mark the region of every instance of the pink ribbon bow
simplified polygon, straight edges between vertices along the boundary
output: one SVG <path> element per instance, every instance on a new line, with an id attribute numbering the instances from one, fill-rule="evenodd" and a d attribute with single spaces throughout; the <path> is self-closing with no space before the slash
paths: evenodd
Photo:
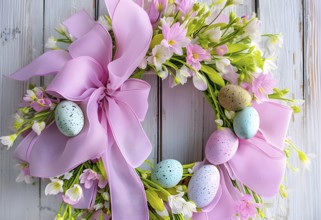
<path id="1" fill-rule="evenodd" d="M 262 196 L 266 197 L 270 197 L 274 195 L 279 191 L 279 187 L 283 179 L 285 170 L 286 158 L 283 150 L 284 142 L 292 113 L 291 108 L 274 102 L 267 102 L 260 104 L 254 102 L 253 106 L 259 114 L 260 120 L 260 124 L 259 131 L 255 137 L 247 140 L 239 139 L 239 145 L 236 153 L 231 160 L 224 164 L 219 166 L 221 176 L 220 189 L 211 204 L 204 208 L 202 213 L 193 214 L 193 220 L 228 220 L 235 216 L 235 209 L 234 211 L 235 202 L 241 198 L 241 194 L 232 184 L 230 178 L 234 179 L 247 186 L 252 190 Z"/>
<path id="2" fill-rule="evenodd" d="M 71 138 L 66 137 L 59 132 L 55 123 L 50 124 L 38 137 L 34 132 L 30 132 L 19 145 L 15 153 L 18 158 L 29 163 L 31 175 L 45 178 L 58 176 L 89 160 L 102 157 L 107 172 L 112 202 L 112 219 L 132 219 L 137 220 L 148 219 L 147 203 L 143 185 L 133 168 L 140 166 L 151 152 L 151 145 L 140 123 L 145 117 L 148 107 L 147 97 L 151 86 L 142 80 L 128 79 L 138 66 L 148 50 L 152 34 L 152 29 L 148 16 L 143 9 L 131 0 L 122 0 L 118 1 L 105 1 L 112 18 L 112 24 L 116 42 L 116 53 L 112 61 L 112 38 L 104 27 L 93 20 L 83 11 L 73 16 L 64 22 L 71 35 L 77 38 L 69 47 L 67 52 L 63 50 L 50 51 L 39 57 L 30 64 L 12 75 L 12 78 L 19 80 L 26 80 L 34 76 L 57 74 L 47 88 L 47 92 L 55 96 L 80 103 L 86 115 L 85 127 L 79 135 Z M 77 204 L 77 208 L 89 208 L 95 199 L 92 195 L 95 191 L 94 186 L 81 203 Z"/>

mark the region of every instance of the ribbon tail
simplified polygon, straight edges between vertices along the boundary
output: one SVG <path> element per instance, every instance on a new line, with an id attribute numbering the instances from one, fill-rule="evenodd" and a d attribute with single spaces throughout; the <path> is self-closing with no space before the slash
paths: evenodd
<path id="1" fill-rule="evenodd" d="M 284 174 L 286 165 L 285 155 L 279 148 L 275 147 L 263 139 L 259 138 L 259 136 L 256 136 L 248 140 L 241 140 L 240 138 L 240 143 L 237 152 L 232 159 L 228 162 L 230 167 L 234 174 L 236 179 L 242 183 L 246 185 L 254 191 L 262 196 L 269 197 L 275 195 L 279 191 L 279 187 L 283 179 Z"/>
<path id="2" fill-rule="evenodd" d="M 112 205 L 112 219 L 123 220 L 131 219 L 132 220 L 149 220 L 148 213 L 147 202 L 144 187 L 139 177 L 133 168 L 129 166 L 124 158 L 121 153 L 118 146 L 114 143 L 115 144 L 109 144 L 106 152 L 103 156 L 103 161 L 107 172 L 109 185 L 110 189 L 110 193 Z"/>

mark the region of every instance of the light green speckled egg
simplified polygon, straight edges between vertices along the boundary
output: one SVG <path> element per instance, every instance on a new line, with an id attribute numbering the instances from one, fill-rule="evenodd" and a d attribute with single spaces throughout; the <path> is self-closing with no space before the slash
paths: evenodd
<path id="1" fill-rule="evenodd" d="M 251 102 L 252 98 L 248 91 L 237 85 L 227 85 L 221 89 L 218 95 L 218 99 L 221 106 L 230 111 L 238 111 L 243 109 L 248 106 Z"/>
<path id="2" fill-rule="evenodd" d="M 162 161 L 157 164 L 156 165 L 152 172 L 151 176 L 152 180 L 160 185 L 165 188 L 171 188 L 177 185 L 180 181 L 182 177 L 183 173 L 183 168 L 180 162 L 176 160 L 171 159 L 167 159 Z"/>
<path id="3" fill-rule="evenodd" d="M 84 126 L 84 115 L 80 107 L 75 103 L 71 101 L 61 101 L 57 106 L 55 110 L 55 121 L 57 126 L 60 131 L 60 132 L 66 136 L 71 137 L 78 135 L 80 133 Z"/>
<path id="4" fill-rule="evenodd" d="M 259 129 L 260 121 L 259 115 L 255 108 L 251 107 L 246 107 L 246 108 L 236 113 L 236 114 L 233 120 L 233 125 L 234 131 L 237 136 L 242 139 L 249 139 L 255 136 Z"/>

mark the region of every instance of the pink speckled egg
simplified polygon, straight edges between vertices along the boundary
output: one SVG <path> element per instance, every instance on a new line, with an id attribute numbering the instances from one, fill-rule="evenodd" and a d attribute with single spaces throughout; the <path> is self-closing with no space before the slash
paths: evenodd
<path id="1" fill-rule="evenodd" d="M 233 132 L 232 130 L 228 128 L 223 128 L 225 129 L 217 130 L 212 133 L 212 134 L 207 142 L 205 152 L 206 157 L 209 162 L 215 165 L 218 165 L 226 162 L 232 158 L 236 152 L 238 147 L 239 142 L 237 137 Z"/>

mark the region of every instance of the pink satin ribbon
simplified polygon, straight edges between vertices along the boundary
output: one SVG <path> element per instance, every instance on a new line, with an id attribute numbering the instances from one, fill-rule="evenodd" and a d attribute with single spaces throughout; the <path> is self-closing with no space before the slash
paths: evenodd
<path id="1" fill-rule="evenodd" d="M 259 131 L 255 137 L 247 140 L 239 139 L 239 146 L 237 151 L 233 158 L 225 164 L 219 166 L 221 174 L 221 191 L 208 207 L 204 208 L 202 213 L 193 214 L 193 220 L 228 220 L 235 216 L 234 204 L 241 196 L 240 192 L 232 185 L 231 178 L 247 186 L 252 190 L 262 196 L 267 197 L 273 196 L 279 191 L 279 187 L 283 179 L 285 170 L 286 158 L 283 150 L 284 142 L 292 113 L 291 108 L 274 102 L 267 102 L 260 104 L 254 102 L 253 107 L 258 111 L 260 119 L 260 124 Z"/>
<path id="2" fill-rule="evenodd" d="M 148 96 L 150 89 L 150 85 L 142 80 L 128 79 L 138 66 L 148 50 L 152 34 L 152 28 L 147 14 L 140 6 L 130 0 L 108 1 L 105 2 L 112 18 L 112 24 L 116 42 L 116 52 L 113 59 L 112 54 L 113 45 L 111 37 L 105 28 L 91 19 L 86 12 L 81 11 L 64 22 L 70 33 L 78 39 L 68 47 L 68 52 L 60 50 L 50 51 L 37 58 L 30 64 L 12 75 L 12 78 L 19 80 L 26 80 L 31 77 L 52 74 L 57 74 L 47 88 L 47 92 L 57 97 L 77 102 L 83 110 L 86 116 L 85 126 L 79 135 L 71 138 L 62 135 L 57 128 L 55 123 L 49 124 L 39 137 L 32 131 L 20 143 L 15 153 L 16 157 L 29 163 L 31 175 L 45 178 L 58 176 L 72 169 L 86 161 L 102 157 L 108 176 L 112 205 L 112 218 L 122 220 L 132 219 L 137 220 L 148 219 L 148 210 L 144 187 L 134 169 L 142 164 L 151 152 L 151 145 L 140 123 L 145 117 L 148 107 Z M 85 195 L 81 202 L 76 205 L 77 208 L 90 208 L 94 204 L 96 188 L 85 190 Z"/>

